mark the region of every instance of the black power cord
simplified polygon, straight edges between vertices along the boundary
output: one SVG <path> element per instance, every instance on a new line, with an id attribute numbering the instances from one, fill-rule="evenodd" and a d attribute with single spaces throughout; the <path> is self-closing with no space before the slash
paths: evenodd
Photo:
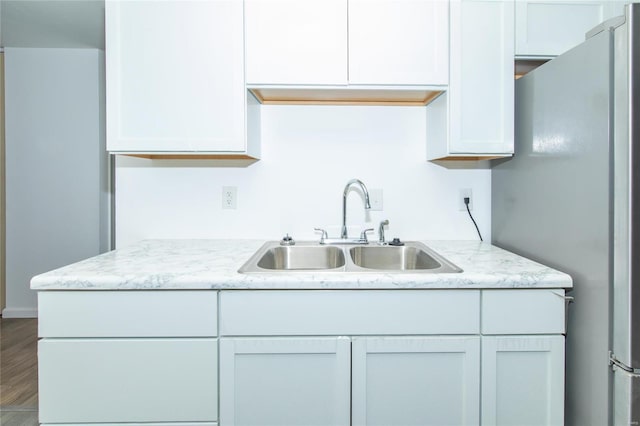
<path id="1" fill-rule="evenodd" d="M 479 230 L 478 226 L 473 217 L 469 208 L 470 198 L 468 197 L 464 197 L 464 202 L 466 206 L 467 211 L 473 223 L 474 224 L 478 234 L 481 241 L 483 241 L 483 239 Z"/>

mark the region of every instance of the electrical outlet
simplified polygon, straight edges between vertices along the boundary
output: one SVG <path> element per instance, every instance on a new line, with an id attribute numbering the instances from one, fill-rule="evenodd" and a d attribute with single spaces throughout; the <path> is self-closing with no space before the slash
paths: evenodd
<path id="1" fill-rule="evenodd" d="M 371 211 L 383 211 L 383 189 L 374 188 L 369 190 L 369 198 L 371 207 Z"/>
<path id="2" fill-rule="evenodd" d="M 222 188 L 222 209 L 236 209 L 237 201 L 237 187 L 233 186 L 226 186 Z"/>
<path id="3" fill-rule="evenodd" d="M 472 189 L 468 188 L 463 188 L 465 189 L 460 189 L 459 194 L 459 210 L 461 211 L 465 211 L 467 210 L 466 206 L 464 202 L 464 198 L 469 198 L 469 210 L 473 210 L 473 204 Z"/>

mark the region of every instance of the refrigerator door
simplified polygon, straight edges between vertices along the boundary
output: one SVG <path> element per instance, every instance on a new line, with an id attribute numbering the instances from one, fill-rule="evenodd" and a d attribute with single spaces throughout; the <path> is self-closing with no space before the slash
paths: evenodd
<path id="1" fill-rule="evenodd" d="M 494 244 L 543 263 L 570 274 L 573 278 L 575 303 L 569 309 L 566 352 L 566 425 L 602 425 L 609 424 L 610 372 L 608 365 L 609 337 L 610 226 L 610 160 L 611 68 L 611 32 L 605 31 L 516 81 L 516 125 L 515 154 L 512 160 L 500 161 L 492 168 L 492 235 Z"/>
<path id="2" fill-rule="evenodd" d="M 614 74 L 614 97 L 615 105 L 613 149 L 614 153 L 613 198 L 614 221 L 613 232 L 613 305 L 614 309 L 613 322 L 613 351 L 617 359 L 623 364 L 636 370 L 640 369 L 640 119 L 633 119 L 640 111 L 640 4 L 633 4 L 628 6 L 626 19 L 627 23 L 615 29 L 614 48 L 615 67 Z"/>

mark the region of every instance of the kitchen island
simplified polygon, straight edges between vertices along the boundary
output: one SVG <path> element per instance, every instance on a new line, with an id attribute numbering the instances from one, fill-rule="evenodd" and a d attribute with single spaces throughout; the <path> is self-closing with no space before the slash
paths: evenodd
<path id="1" fill-rule="evenodd" d="M 39 292 L 39 366 L 40 422 L 44 424 L 128 423 L 221 425 L 474 424 L 562 424 L 564 408 L 564 343 L 566 308 L 565 291 L 572 286 L 570 276 L 485 243 L 464 241 L 427 241 L 423 242 L 462 269 L 462 273 L 443 274 L 372 272 L 288 272 L 241 274 L 236 271 L 265 241 L 213 240 L 149 240 L 34 277 L 30 286 Z"/>

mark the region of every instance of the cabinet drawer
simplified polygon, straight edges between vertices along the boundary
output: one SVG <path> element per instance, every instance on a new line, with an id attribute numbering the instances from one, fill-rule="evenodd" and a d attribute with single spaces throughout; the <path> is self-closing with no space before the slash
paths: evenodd
<path id="1" fill-rule="evenodd" d="M 477 334 L 479 330 L 480 291 L 476 290 L 440 290 L 366 291 L 362 290 L 348 291 L 303 291 L 221 291 L 220 334 L 241 336 L 256 335 L 320 335 L 417 334 Z"/>
<path id="2" fill-rule="evenodd" d="M 145 423 L 145 426 L 218 426 L 218 422 L 169 422 L 171 423 L 163 422 L 154 423 Z M 66 423 L 46 424 L 41 423 L 40 426 L 140 426 L 136 423 L 92 423 L 90 424 L 86 423 L 76 423 L 70 424 Z"/>
<path id="3" fill-rule="evenodd" d="M 217 291 L 55 291 L 47 292 L 38 292 L 39 337 L 213 337 L 217 335 Z"/>
<path id="4" fill-rule="evenodd" d="M 83 340 L 61 339 L 43 339 L 38 343 L 39 407 L 40 423 L 155 422 L 167 421 L 180 422 L 213 422 L 217 420 L 217 339 L 89 339 Z"/>
<path id="5" fill-rule="evenodd" d="M 482 295 L 482 334 L 558 334 L 565 333 L 565 307 L 564 290 L 483 290 Z"/>

